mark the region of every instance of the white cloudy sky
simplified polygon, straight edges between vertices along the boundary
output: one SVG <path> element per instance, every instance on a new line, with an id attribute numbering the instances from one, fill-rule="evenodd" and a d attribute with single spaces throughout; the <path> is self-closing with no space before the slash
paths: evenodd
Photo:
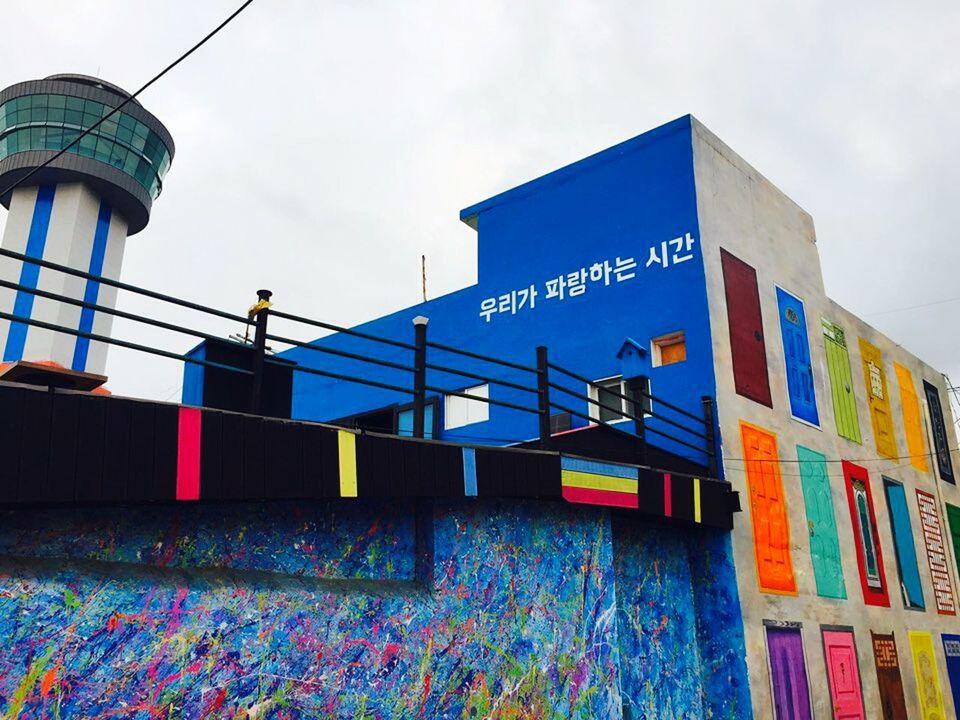
<path id="1" fill-rule="evenodd" d="M 457 220 L 459 208 L 686 113 L 691 112 L 814 216 L 828 292 L 839 301 L 960 382 L 960 336 L 955 329 L 960 290 L 955 280 L 960 262 L 960 56 L 960 3 L 953 1 L 665 2 L 460 1 L 412 2 L 259 0 L 206 47 L 142 96 L 142 103 L 165 122 L 177 142 L 177 154 L 149 228 L 129 241 L 122 279 L 242 313 L 259 287 L 270 287 L 281 308 L 348 325 L 418 301 L 420 253 L 428 255 L 431 296 L 475 282 L 476 235 Z M 5 6 L 2 85 L 59 72 L 95 73 L 132 91 L 229 14 L 239 0 L 34 0 Z M 167 399 L 179 397 L 180 369 L 175 363 L 113 348 L 108 368 L 114 392 Z M 235 329 L 122 296 L 121 307 L 185 322 L 219 333 Z M 183 350 L 189 341 L 117 322 L 114 335 Z"/>

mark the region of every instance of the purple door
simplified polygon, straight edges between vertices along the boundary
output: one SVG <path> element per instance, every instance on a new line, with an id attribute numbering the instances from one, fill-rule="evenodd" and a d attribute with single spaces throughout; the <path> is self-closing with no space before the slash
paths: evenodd
<path id="1" fill-rule="evenodd" d="M 767 635 L 775 716 L 779 720 L 810 720 L 812 716 L 801 633 L 798 628 L 767 626 Z"/>

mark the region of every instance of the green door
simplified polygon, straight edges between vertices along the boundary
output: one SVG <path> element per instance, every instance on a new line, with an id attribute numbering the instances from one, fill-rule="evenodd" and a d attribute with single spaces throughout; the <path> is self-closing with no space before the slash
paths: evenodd
<path id="1" fill-rule="evenodd" d="M 862 442 L 853 387 L 849 356 L 843 329 L 822 318 L 826 357 L 831 387 L 831 393 L 838 435 L 858 443 Z"/>
<path id="2" fill-rule="evenodd" d="M 960 571 L 960 508 L 948 503 L 946 505 L 949 527 L 952 538 L 954 552 L 957 565 L 958 574 Z"/>
<path id="3" fill-rule="evenodd" d="M 818 595 L 826 597 L 842 599 L 846 596 L 832 496 L 824 454 L 797 445 L 797 450 L 807 518 L 811 554 Z"/>

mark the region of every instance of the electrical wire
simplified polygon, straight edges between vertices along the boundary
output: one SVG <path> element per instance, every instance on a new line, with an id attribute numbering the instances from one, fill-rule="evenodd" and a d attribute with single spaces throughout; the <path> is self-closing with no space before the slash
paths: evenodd
<path id="1" fill-rule="evenodd" d="M 135 92 L 128 97 L 108 114 L 82 132 L 72 141 L 50 158 L 39 165 L 0 192 L 0 197 L 5 196 L 63 155 L 83 138 L 89 134 L 113 116 L 142 93 L 201 47 L 235 18 L 253 2 L 253 0 L 246 0 L 241 6 L 191 48 L 180 56 Z"/>

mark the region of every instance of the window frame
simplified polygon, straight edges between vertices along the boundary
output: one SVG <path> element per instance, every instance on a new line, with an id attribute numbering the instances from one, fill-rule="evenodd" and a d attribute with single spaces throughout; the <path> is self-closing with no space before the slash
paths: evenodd
<path id="1" fill-rule="evenodd" d="M 655 337 L 651 341 L 651 363 L 653 368 L 663 367 L 667 367 L 687 361 L 687 352 L 686 335 L 684 330 L 678 330 Z M 677 360 L 667 363 L 663 363 L 662 352 L 663 348 L 681 343 L 684 345 L 684 356 L 682 360 Z"/>
<path id="2" fill-rule="evenodd" d="M 490 386 L 489 382 L 468 387 L 455 391 L 463 394 L 470 395 L 472 391 L 484 390 L 484 394 L 473 394 L 478 400 L 471 400 L 455 395 L 445 394 L 443 406 L 443 431 L 454 430 L 490 420 L 490 403 L 484 401 L 489 400 Z M 450 402 L 470 403 L 467 407 L 467 421 L 450 426 Z M 482 405 L 484 409 L 482 419 L 470 419 L 469 406 Z"/>

